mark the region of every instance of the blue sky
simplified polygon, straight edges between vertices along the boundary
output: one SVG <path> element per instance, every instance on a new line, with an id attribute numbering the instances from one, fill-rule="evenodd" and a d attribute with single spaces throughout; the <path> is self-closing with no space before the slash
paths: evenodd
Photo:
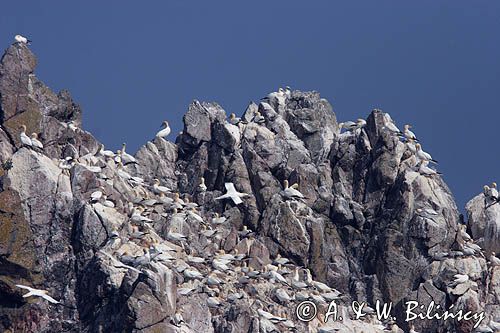
<path id="1" fill-rule="evenodd" d="M 175 133 L 182 129 L 182 117 L 192 99 L 217 101 L 229 112 L 242 113 L 250 100 L 256 100 L 283 85 L 302 90 L 317 90 L 330 101 L 340 121 L 364 117 L 375 107 L 390 113 L 399 126 L 409 122 L 426 150 L 440 161 L 439 168 L 461 207 L 482 189 L 483 184 L 499 181 L 500 157 L 498 124 L 500 116 L 500 1 L 414 1 L 392 1 L 193 1 L 88 1 L 79 3 L 66 1 L 20 1 L 3 3 L 0 15 L 0 47 L 7 48 L 16 32 L 27 35 L 35 42 L 31 47 L 40 59 L 36 74 L 53 90 L 68 89 L 84 110 L 84 126 L 111 149 L 117 149 L 125 140 L 132 151 L 154 136 L 163 119 L 170 120 Z"/>

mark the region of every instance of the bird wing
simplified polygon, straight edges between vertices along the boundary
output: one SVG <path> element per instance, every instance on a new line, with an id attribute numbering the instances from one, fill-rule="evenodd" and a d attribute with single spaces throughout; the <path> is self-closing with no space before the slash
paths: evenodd
<path id="1" fill-rule="evenodd" d="M 48 295 L 42 295 L 40 296 L 49 302 L 55 304 L 57 304 L 61 303 Z"/>
<path id="2" fill-rule="evenodd" d="M 237 192 L 235 188 L 233 183 L 225 183 L 225 187 L 227 192 Z"/>
<path id="3" fill-rule="evenodd" d="M 233 201 L 236 205 L 241 204 L 243 202 L 239 196 L 231 196 L 231 197 Z"/>
<path id="4" fill-rule="evenodd" d="M 27 286 L 21 285 L 16 285 L 16 287 L 28 290 L 29 291 L 35 290 L 32 288 Z"/>

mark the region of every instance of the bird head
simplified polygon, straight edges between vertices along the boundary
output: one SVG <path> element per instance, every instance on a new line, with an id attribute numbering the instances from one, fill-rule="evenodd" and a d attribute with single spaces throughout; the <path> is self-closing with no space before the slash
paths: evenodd
<path id="1" fill-rule="evenodd" d="M 163 121 L 162 124 L 163 128 L 165 128 L 169 127 L 169 123 L 167 121 Z"/>
<path id="2" fill-rule="evenodd" d="M 35 139 L 39 138 L 38 137 L 37 133 L 32 133 L 31 137 Z"/>
<path id="3" fill-rule="evenodd" d="M 496 190 L 497 186 L 496 182 L 492 182 L 491 187 L 491 188 L 495 188 Z"/>
<path id="4" fill-rule="evenodd" d="M 236 118 L 234 117 L 236 117 L 234 113 L 232 113 L 230 115 L 230 119 L 232 120 Z"/>
<path id="5" fill-rule="evenodd" d="M 22 124 L 23 125 L 20 125 L 19 129 L 23 130 L 21 131 L 24 132 L 26 131 L 26 125 Z"/>
<path id="6" fill-rule="evenodd" d="M 285 179 L 283 183 L 284 184 L 284 188 L 287 189 L 289 187 L 289 183 L 288 180 Z"/>

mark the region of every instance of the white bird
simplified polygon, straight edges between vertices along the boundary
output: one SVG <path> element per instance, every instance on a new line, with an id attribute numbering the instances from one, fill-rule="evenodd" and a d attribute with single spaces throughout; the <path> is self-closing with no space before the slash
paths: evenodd
<path id="1" fill-rule="evenodd" d="M 109 150 L 105 150 L 104 148 L 104 144 L 101 144 L 99 147 L 98 151 L 97 151 L 96 155 L 98 154 L 104 156 L 106 158 L 113 158 L 115 157 L 115 153 L 113 151 Z"/>
<path id="2" fill-rule="evenodd" d="M 432 156 L 428 153 L 422 150 L 421 146 L 418 142 L 415 146 L 417 150 L 416 154 L 417 158 L 423 161 L 427 161 L 432 162 L 437 164 L 438 162 L 432 158 Z"/>
<path id="3" fill-rule="evenodd" d="M 211 223 L 214 224 L 222 224 L 226 221 L 226 217 L 222 216 L 221 218 L 218 213 L 213 214 L 216 215 L 212 218 Z"/>
<path id="4" fill-rule="evenodd" d="M 32 296 L 41 297 L 51 303 L 55 304 L 59 304 L 60 302 L 54 299 L 48 295 L 48 291 L 44 290 L 36 289 L 26 286 L 22 285 L 16 285 L 16 287 L 28 290 L 28 293 L 24 294 L 22 298 L 26 298 Z"/>
<path id="5" fill-rule="evenodd" d="M 498 199 L 499 195 L 497 188 L 497 183 L 495 182 L 494 181 L 491 185 L 491 195 L 496 198 Z"/>
<path id="6" fill-rule="evenodd" d="M 113 266 L 113 267 L 118 268 L 123 268 L 134 271 L 140 274 L 142 274 L 142 271 L 128 265 L 124 264 L 110 254 L 103 250 L 98 251 L 110 259 Z"/>
<path id="7" fill-rule="evenodd" d="M 418 141 L 415 134 L 410 130 L 411 126 L 412 125 L 405 124 L 404 127 L 403 133 L 404 137 L 408 140 L 414 141 Z"/>
<path id="8" fill-rule="evenodd" d="M 388 113 L 385 113 L 384 116 L 384 128 L 393 133 L 401 135 L 403 134 L 394 123 L 391 117 Z"/>
<path id="9" fill-rule="evenodd" d="M 32 145 L 37 148 L 42 149 L 44 148 L 42 143 L 38 140 L 38 136 L 37 133 L 32 133 L 31 138 Z"/>
<path id="10" fill-rule="evenodd" d="M 290 187 L 289 184 L 288 180 L 285 179 L 283 183 L 284 185 L 284 189 L 279 193 L 284 197 L 290 199 L 301 199 L 305 198 L 303 194 L 299 191 L 294 188 L 295 187 Z"/>
<path id="11" fill-rule="evenodd" d="M 193 279 L 201 279 L 203 278 L 203 274 L 201 274 L 198 270 L 194 269 L 187 269 L 185 270 L 184 270 L 183 274 L 186 278 Z"/>
<path id="12" fill-rule="evenodd" d="M 73 131 L 77 131 L 78 129 L 79 128 L 75 125 L 74 121 L 71 121 L 67 123 L 67 127 L 71 130 Z"/>
<path id="13" fill-rule="evenodd" d="M 153 191 L 157 194 L 164 193 L 168 193 L 172 191 L 168 188 L 168 187 L 160 185 L 160 180 L 156 178 L 152 181 L 154 182 L 153 189 Z"/>
<path id="14" fill-rule="evenodd" d="M 235 188 L 233 183 L 225 183 L 226 193 L 223 195 L 216 198 L 215 199 L 215 200 L 219 200 L 229 198 L 231 198 L 233 202 L 237 205 L 242 203 L 243 201 L 240 199 L 249 195 L 250 194 L 238 192 Z"/>
<path id="15" fill-rule="evenodd" d="M 453 282 L 456 285 L 464 283 L 468 281 L 469 280 L 469 276 L 465 274 L 455 274 L 454 277 L 455 278 Z"/>
<path id="16" fill-rule="evenodd" d="M 16 42 L 24 44 L 28 44 L 32 42 L 32 41 L 27 38 L 23 36 L 18 34 L 17 36 L 16 34 L 14 38 Z"/>
<path id="17" fill-rule="evenodd" d="M 428 168 L 428 163 L 430 162 L 422 160 L 420 163 L 419 169 L 418 170 L 421 175 L 427 176 L 431 176 L 437 174 L 441 174 L 441 173 L 429 167 Z"/>
<path id="18" fill-rule="evenodd" d="M 205 192 L 207 190 L 207 186 L 206 186 L 204 177 L 200 177 L 200 185 L 199 183 L 198 188 L 201 192 Z"/>
<path id="19" fill-rule="evenodd" d="M 103 193 L 101 189 L 98 190 L 93 192 L 90 197 L 92 202 L 96 202 L 100 200 L 103 196 Z"/>
<path id="20" fill-rule="evenodd" d="M 254 114 L 253 122 L 260 124 L 265 123 L 265 119 L 258 110 L 257 112 L 256 110 L 255 116 Z"/>
<path id="21" fill-rule="evenodd" d="M 162 129 L 158 132 L 157 131 L 156 137 L 164 138 L 168 136 L 171 132 L 171 130 L 167 121 L 163 121 L 162 126 L 161 125 Z"/>
<path id="22" fill-rule="evenodd" d="M 291 301 L 291 297 L 288 294 L 284 289 L 279 288 L 275 290 L 275 295 L 278 300 L 282 303 L 288 303 Z"/>
<path id="23" fill-rule="evenodd" d="M 236 117 L 237 116 L 233 113 L 231 113 L 229 119 L 229 121 L 228 122 L 233 125 L 238 125 L 240 122 L 243 123 L 241 119 L 242 118 Z"/>
<path id="24" fill-rule="evenodd" d="M 33 146 L 32 140 L 27 136 L 25 132 L 26 132 L 26 127 L 24 124 L 20 126 L 21 131 L 20 136 L 20 140 L 23 145 L 28 146 Z"/>
<path id="25" fill-rule="evenodd" d="M 131 163 L 137 163 L 135 157 L 134 157 L 126 152 L 126 143 L 123 143 L 122 146 L 122 150 L 120 151 L 121 155 L 120 153 L 121 160 L 125 165 Z"/>

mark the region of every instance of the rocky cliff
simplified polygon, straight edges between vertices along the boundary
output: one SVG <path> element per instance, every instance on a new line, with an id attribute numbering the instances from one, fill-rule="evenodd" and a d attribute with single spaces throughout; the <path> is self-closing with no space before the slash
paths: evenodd
<path id="1" fill-rule="evenodd" d="M 0 62 L 0 290 L 0 330 L 6 332 L 380 332 L 386 329 L 396 332 L 409 331 L 411 327 L 420 332 L 473 332 L 473 320 L 405 320 L 405 303 L 411 300 L 427 305 L 432 301 L 441 308 L 485 313 L 478 330 L 495 332 L 500 318 L 500 267 L 494 253 L 499 247 L 500 204 L 486 207 L 482 193 L 468 203 L 468 233 L 460 223 L 459 214 L 450 191 L 439 175 L 422 172 L 411 146 L 388 129 L 388 115 L 373 109 L 363 125 L 342 133 L 331 105 L 316 92 L 295 92 L 271 95 L 260 104 L 250 104 L 240 120 L 227 116 L 219 104 L 193 101 L 184 117 L 184 131 L 172 142 L 158 137 L 141 147 L 132 162 L 121 150 L 116 157 L 81 127 L 81 109 L 66 91 L 55 94 L 33 75 L 37 60 L 26 45 L 18 42 L 7 49 Z M 319 317 L 308 322 L 298 321 L 295 306 L 308 299 L 317 305 Z M 371 313 L 378 300 L 393 304 L 394 319 L 379 321 Z M 26 133 L 37 133 L 44 149 L 28 147 L 20 141 L 21 125 L 27 126 Z M 239 205 L 228 199 L 215 199 L 226 192 L 225 183 L 233 183 L 237 191 L 248 194 Z M 21 297 L 27 291 L 15 286 L 23 285 L 47 291 L 59 304 L 51 303 L 40 297 Z M 329 303 L 335 300 L 344 320 L 322 322 Z M 351 301 L 366 302 L 367 317 L 354 319 Z M 305 196 L 288 195 L 283 186 L 286 179 L 293 187 Z"/>

